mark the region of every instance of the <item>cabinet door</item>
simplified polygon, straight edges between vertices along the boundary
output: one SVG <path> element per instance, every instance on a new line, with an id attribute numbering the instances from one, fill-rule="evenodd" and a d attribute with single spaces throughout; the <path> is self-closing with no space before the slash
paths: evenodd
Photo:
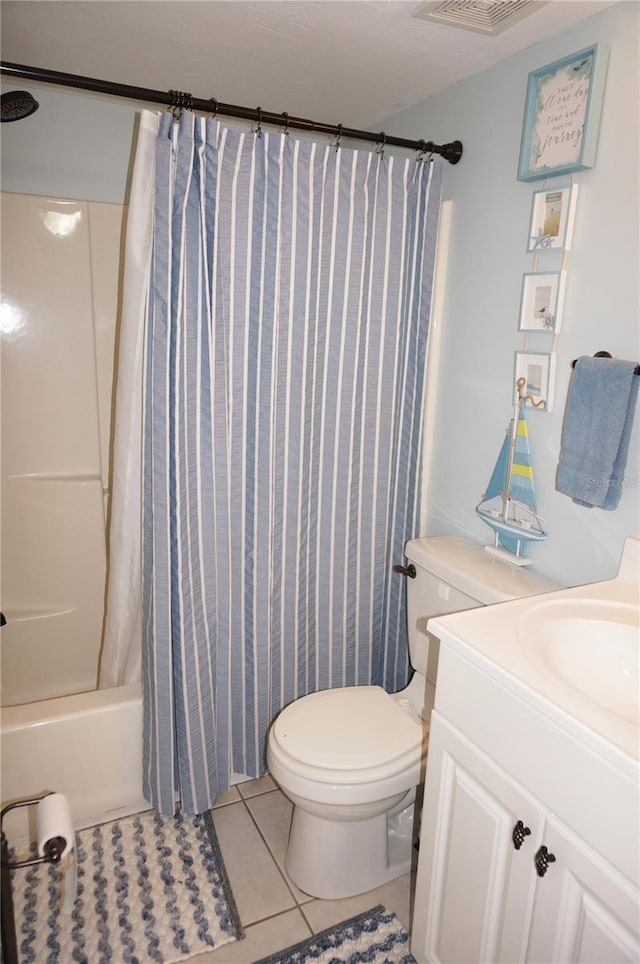
<path id="1" fill-rule="evenodd" d="M 532 857 L 540 843 L 543 814 L 533 798 L 435 711 L 431 721 L 413 924 L 412 952 L 418 961 L 442 964 L 473 964 L 477 962 L 512 962 L 524 960 L 536 878 Z M 518 820 L 530 831 L 516 850 L 512 836 Z"/>
<path id="2" fill-rule="evenodd" d="M 635 964 L 640 960 L 640 915 L 637 889 L 551 814 L 544 829 L 542 842 L 555 858 L 537 884 L 527 961 L 542 964 L 571 962 L 575 964 L 617 964 L 624 962 Z"/>

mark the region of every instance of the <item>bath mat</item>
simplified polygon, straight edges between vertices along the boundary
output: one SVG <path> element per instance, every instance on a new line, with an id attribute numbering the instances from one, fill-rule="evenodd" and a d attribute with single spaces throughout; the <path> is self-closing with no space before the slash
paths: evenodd
<path id="1" fill-rule="evenodd" d="M 374 908 L 335 925 L 308 939 L 261 960 L 255 964 L 305 964 L 309 962 L 316 964 L 351 964 L 411 964 L 417 964 L 409 949 L 409 935 L 394 913 L 379 904 Z"/>
<path id="2" fill-rule="evenodd" d="M 76 832 L 77 898 L 70 912 L 60 911 L 61 874 L 54 866 L 42 865 L 15 871 L 12 875 L 16 932 L 20 964 L 137 964 L 176 962 L 221 946 L 244 936 L 210 813 L 199 816 L 162 817 L 152 811 Z"/>

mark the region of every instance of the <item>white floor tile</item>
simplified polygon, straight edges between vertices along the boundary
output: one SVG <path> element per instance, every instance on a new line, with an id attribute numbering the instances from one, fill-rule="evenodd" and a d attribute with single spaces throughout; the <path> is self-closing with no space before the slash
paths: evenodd
<path id="1" fill-rule="evenodd" d="M 280 790 L 275 790 L 247 800 L 247 805 L 267 843 L 269 848 L 291 888 L 298 904 L 314 899 L 302 892 L 289 877 L 285 869 L 285 861 L 293 806 Z"/>
<path id="2" fill-rule="evenodd" d="M 380 887 L 357 896 L 333 901 L 316 899 L 303 905 L 301 910 L 315 933 L 380 904 L 393 911 L 404 926 L 409 930 L 411 899 L 413 885 L 412 874 L 407 874 Z"/>
<path id="3" fill-rule="evenodd" d="M 263 777 L 243 783 L 237 785 L 239 792 L 244 799 L 276 789 L 277 785 L 271 776 L 268 774 Z"/>
<path id="4" fill-rule="evenodd" d="M 297 908 L 259 922 L 246 928 L 245 939 L 223 946 L 216 951 L 208 952 L 191 959 L 194 964 L 248 964 L 299 942 L 311 936 L 311 932 L 300 912 Z"/>
<path id="5" fill-rule="evenodd" d="M 257 830 L 244 804 L 236 803 L 213 810 L 213 819 L 220 846 L 240 917 L 244 927 L 275 914 L 279 914 L 295 906 L 295 902 L 274 860 Z"/>
<path id="6" fill-rule="evenodd" d="M 333 901 L 319 900 L 302 893 L 290 880 L 286 885 L 284 866 L 292 808 L 290 803 L 271 778 L 267 777 L 235 786 L 214 811 L 214 822 L 239 913 L 246 932 L 246 938 L 192 959 L 195 964 L 248 964 L 274 953 L 380 903 L 394 912 L 408 930 L 410 925 L 415 874 L 408 874 L 376 889 L 355 897 Z M 234 802 L 234 791 L 238 793 L 239 802 Z"/>

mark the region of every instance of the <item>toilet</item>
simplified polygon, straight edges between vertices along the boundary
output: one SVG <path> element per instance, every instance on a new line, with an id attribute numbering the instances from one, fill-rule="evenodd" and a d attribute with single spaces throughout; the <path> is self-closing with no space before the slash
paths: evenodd
<path id="1" fill-rule="evenodd" d="M 481 547 L 455 536 L 414 539 L 406 543 L 407 612 L 410 660 L 414 673 L 407 687 L 391 695 L 378 686 L 355 686 L 330 689 L 303 696 L 283 709 L 272 724 L 267 740 L 267 763 L 270 774 L 294 806 L 285 865 L 290 878 L 306 894 L 325 899 L 337 899 L 363 893 L 408 872 L 411 866 L 416 791 L 424 776 L 429 718 L 433 702 L 438 643 L 425 629 L 430 617 L 545 592 L 559 587 L 543 577 L 490 556 Z"/>

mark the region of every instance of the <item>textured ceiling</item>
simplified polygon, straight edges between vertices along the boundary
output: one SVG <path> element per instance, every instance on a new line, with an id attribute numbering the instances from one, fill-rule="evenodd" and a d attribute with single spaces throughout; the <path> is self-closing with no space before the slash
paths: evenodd
<path id="1" fill-rule="evenodd" d="M 180 89 L 202 98 L 216 97 L 219 101 L 269 110 L 352 127 L 371 128 L 382 120 L 611 5 L 611 0 L 555 0 L 495 38 L 419 20 L 411 16 L 421 0 L 279 0 L 93 0 L 7 0 L 1 4 L 3 60 L 161 90 Z"/>

